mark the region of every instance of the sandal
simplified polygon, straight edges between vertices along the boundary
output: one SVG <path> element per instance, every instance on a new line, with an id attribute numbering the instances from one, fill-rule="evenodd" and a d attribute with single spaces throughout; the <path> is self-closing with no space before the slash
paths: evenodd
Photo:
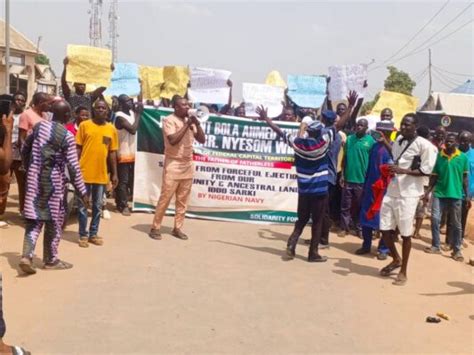
<path id="1" fill-rule="evenodd" d="M 102 246 L 103 244 L 103 240 L 102 238 L 97 236 L 92 236 L 94 237 L 89 238 L 89 242 L 97 246 Z"/>
<path id="2" fill-rule="evenodd" d="M 162 238 L 162 236 L 159 230 L 160 229 L 151 229 L 148 235 L 149 235 L 150 238 L 157 240 L 161 240 Z"/>
<path id="3" fill-rule="evenodd" d="M 385 277 L 390 276 L 391 273 L 395 270 L 401 267 L 401 264 L 399 263 L 393 263 L 393 262 L 381 269 L 380 274 L 380 275 Z"/>
<path id="4" fill-rule="evenodd" d="M 176 229 L 174 229 L 171 234 L 177 238 L 183 240 L 187 240 L 188 238 L 188 237 L 185 233 L 180 230 Z"/>
<path id="5" fill-rule="evenodd" d="M 19 264 L 19 268 L 26 274 L 31 275 L 36 274 L 36 270 L 32 263 L 32 261 L 26 258 L 22 258 Z"/>
<path id="6" fill-rule="evenodd" d="M 80 247 L 84 248 L 88 248 L 89 247 L 89 243 L 87 238 L 80 238 L 78 243 Z"/>
<path id="7" fill-rule="evenodd" d="M 45 263 L 43 268 L 49 270 L 64 270 L 71 269 L 73 266 L 73 264 L 60 260 L 58 260 L 52 263 Z"/>

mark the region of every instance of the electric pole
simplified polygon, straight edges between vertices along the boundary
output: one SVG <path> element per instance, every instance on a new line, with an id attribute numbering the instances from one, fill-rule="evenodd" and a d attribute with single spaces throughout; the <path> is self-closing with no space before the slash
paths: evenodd
<path id="1" fill-rule="evenodd" d="M 429 86 L 428 97 L 430 97 L 432 90 L 432 68 L 431 53 L 431 49 L 429 49 L 429 63 L 428 67 L 429 77 Z"/>
<path id="2" fill-rule="evenodd" d="M 6 94 L 10 94 L 10 0 L 6 0 L 5 3 L 5 92 Z"/>

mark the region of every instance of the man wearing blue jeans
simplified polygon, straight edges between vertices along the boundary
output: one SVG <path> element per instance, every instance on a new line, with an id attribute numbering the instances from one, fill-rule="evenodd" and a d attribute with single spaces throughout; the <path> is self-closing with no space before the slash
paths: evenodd
<path id="1" fill-rule="evenodd" d="M 425 195 L 426 201 L 430 192 L 434 189 L 432 209 L 431 214 L 432 236 L 432 246 L 425 249 L 426 253 L 436 254 L 440 254 L 440 228 L 442 211 L 446 211 L 450 219 L 447 224 L 451 225 L 449 240 L 453 250 L 451 255 L 454 260 L 459 261 L 465 260 L 461 252 L 462 240 L 462 209 L 463 199 L 470 205 L 470 200 L 468 186 L 468 180 L 469 166 L 467 156 L 456 147 L 456 142 L 457 136 L 454 134 L 449 134 L 446 139 L 445 144 L 445 148 L 440 151 L 431 177 L 428 191 Z"/>
<path id="2" fill-rule="evenodd" d="M 90 202 L 92 209 L 92 216 L 88 232 L 87 228 L 88 218 L 88 212 L 87 208 L 79 198 L 78 200 L 78 210 L 79 230 L 79 234 L 81 238 L 85 238 L 91 236 L 97 236 L 98 232 L 102 208 L 103 202 L 103 198 L 106 185 L 98 184 L 90 184 L 86 183 L 86 187 L 88 196 L 90 196 Z"/>
<path id="3" fill-rule="evenodd" d="M 76 137 L 76 141 L 82 174 L 86 185 L 88 195 L 92 205 L 92 218 L 89 230 L 87 232 L 87 207 L 79 200 L 79 246 L 85 248 L 91 243 L 98 246 L 103 245 L 103 240 L 98 234 L 103 198 L 105 187 L 108 182 L 108 164 L 110 167 L 112 184 L 114 188 L 117 186 L 117 158 L 116 154 L 118 147 L 118 138 L 116 128 L 111 124 L 107 122 L 108 115 L 108 107 L 105 101 L 99 100 L 94 103 L 94 108 L 91 120 L 86 120 L 80 124 Z"/>

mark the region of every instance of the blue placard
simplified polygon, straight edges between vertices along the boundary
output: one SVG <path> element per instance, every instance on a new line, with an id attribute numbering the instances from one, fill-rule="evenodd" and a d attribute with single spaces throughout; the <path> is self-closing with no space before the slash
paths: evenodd
<path id="1" fill-rule="evenodd" d="M 288 75 L 287 81 L 288 85 L 288 95 L 293 102 L 300 107 L 311 108 L 319 108 L 323 103 L 326 96 L 326 77 L 322 76 L 306 75 Z"/>

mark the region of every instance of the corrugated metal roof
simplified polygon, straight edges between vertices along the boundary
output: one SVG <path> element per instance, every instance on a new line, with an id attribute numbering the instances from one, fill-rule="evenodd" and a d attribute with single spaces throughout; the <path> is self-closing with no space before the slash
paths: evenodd
<path id="1" fill-rule="evenodd" d="M 451 91 L 453 93 L 458 93 L 463 94 L 474 95 L 474 80 L 467 80 L 465 83 L 456 88 Z"/>
<path id="2" fill-rule="evenodd" d="M 35 53 L 36 55 L 37 50 L 36 45 L 24 35 L 15 29 L 14 27 L 10 26 L 10 48 L 16 50 L 31 53 Z M 5 47 L 5 24 L 4 20 L 0 19 L 0 47 Z"/>

